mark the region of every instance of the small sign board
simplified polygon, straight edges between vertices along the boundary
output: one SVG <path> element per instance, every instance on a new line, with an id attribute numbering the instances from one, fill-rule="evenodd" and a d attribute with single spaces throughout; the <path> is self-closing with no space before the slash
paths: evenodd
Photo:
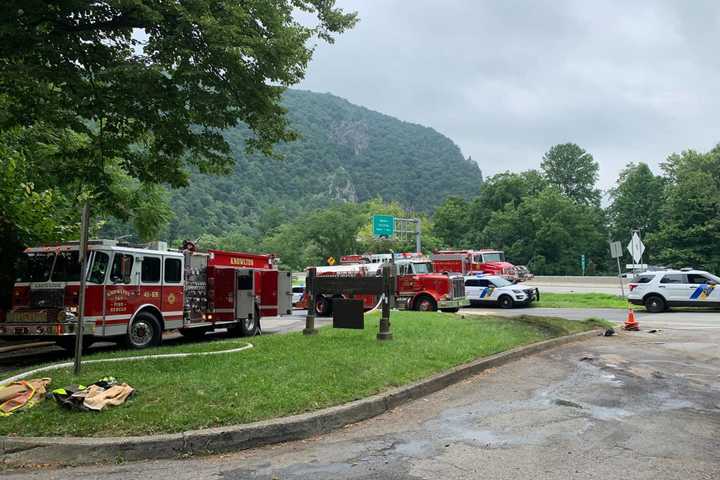
<path id="1" fill-rule="evenodd" d="M 389 238 L 393 236 L 395 232 L 395 217 L 390 215 L 373 215 L 372 219 L 373 229 L 373 235 L 377 237 Z"/>
<path id="2" fill-rule="evenodd" d="M 336 261 L 334 257 L 331 256 L 327 258 L 327 262 L 329 266 L 332 266 L 336 264 Z"/>
<path id="3" fill-rule="evenodd" d="M 333 319 L 333 328 L 364 329 L 364 308 L 363 301 L 358 299 L 351 299 L 335 298 L 332 303 Z"/>
<path id="4" fill-rule="evenodd" d="M 313 286 L 316 293 L 333 295 L 368 294 L 382 294 L 384 290 L 383 278 L 379 276 L 367 277 L 335 277 L 317 276 L 314 280 L 315 284 Z"/>
<path id="5" fill-rule="evenodd" d="M 610 244 L 611 258 L 621 258 L 622 256 L 622 247 L 621 242 L 617 241 L 611 241 Z"/>
<path id="6" fill-rule="evenodd" d="M 627 248 L 631 255 L 633 259 L 636 263 L 640 262 L 643 254 L 645 250 L 645 246 L 641 240 L 637 232 L 634 232 L 630 242 L 627 246 Z"/>
<path id="7" fill-rule="evenodd" d="M 648 264 L 626 264 L 626 269 L 637 270 L 647 270 L 648 268 Z"/>

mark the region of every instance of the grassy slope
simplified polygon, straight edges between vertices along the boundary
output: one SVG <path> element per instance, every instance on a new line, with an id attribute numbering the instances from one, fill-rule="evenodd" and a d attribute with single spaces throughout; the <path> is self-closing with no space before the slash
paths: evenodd
<path id="1" fill-rule="evenodd" d="M 369 317 L 364 331 L 322 329 L 317 337 L 304 337 L 299 333 L 251 338 L 255 348 L 248 351 L 218 356 L 149 360 L 139 362 L 86 365 L 79 379 L 74 379 L 68 369 L 49 372 L 53 379 L 52 388 L 79 382 L 88 383 L 109 374 L 136 387 L 138 393 L 125 405 L 102 412 L 71 412 L 61 409 L 52 401 L 46 401 L 34 408 L 0 420 L 0 435 L 70 435 L 115 436 L 169 432 L 242 423 L 318 409 L 364 397 L 395 386 L 406 384 L 470 360 L 555 336 L 586 330 L 594 326 L 594 322 L 570 322 L 565 320 L 523 316 L 516 319 L 483 318 L 463 319 L 453 315 L 435 313 L 393 312 L 392 323 L 395 341 L 382 343 L 376 342 L 377 316 Z M 164 353 L 203 349 L 204 343 L 159 349 Z M 238 346 L 242 341 L 227 341 L 204 345 L 210 349 Z"/>

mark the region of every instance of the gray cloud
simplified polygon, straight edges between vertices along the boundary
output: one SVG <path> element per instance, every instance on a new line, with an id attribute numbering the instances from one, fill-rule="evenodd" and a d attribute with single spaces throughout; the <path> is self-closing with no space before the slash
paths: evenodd
<path id="1" fill-rule="evenodd" d="M 717 114 L 720 109 L 720 3 L 712 1 L 685 2 L 656 0 L 586 2 L 578 0 L 529 1 L 391 0 L 338 0 L 339 6 L 360 12 L 361 21 L 355 29 L 339 37 L 335 45 L 319 44 L 302 88 L 337 94 L 353 102 L 406 120 L 433 127 L 454 140 L 466 155 L 472 155 L 486 174 L 538 167 L 543 153 L 553 144 L 572 140 L 591 152 L 601 166 L 601 187 L 612 186 L 620 169 L 630 161 L 644 161 L 656 167 L 668 154 L 690 148 L 706 151 L 720 141 Z"/>

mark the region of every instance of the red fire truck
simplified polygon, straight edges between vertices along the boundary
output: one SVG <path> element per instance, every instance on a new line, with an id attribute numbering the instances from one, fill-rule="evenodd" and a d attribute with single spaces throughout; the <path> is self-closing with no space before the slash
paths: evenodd
<path id="1" fill-rule="evenodd" d="M 199 253 L 189 241 L 183 250 L 169 250 L 162 241 L 151 247 L 139 247 L 108 240 L 89 241 L 89 252 L 84 314 L 84 344 L 88 345 L 97 340 L 120 341 L 132 348 L 143 348 L 160 344 L 163 331 L 177 329 L 185 336 L 199 337 L 216 328 L 227 328 L 232 335 L 251 336 L 261 332 L 260 318 L 266 316 L 291 313 L 291 273 L 278 271 L 272 255 L 261 255 L 213 250 Z M 0 324 L 0 339 L 46 339 L 55 341 L 64 348 L 72 348 L 77 324 L 80 278 L 79 243 L 27 248 L 20 264 L 12 298 L 12 307 Z"/>
<path id="2" fill-rule="evenodd" d="M 504 252 L 498 250 L 484 249 L 480 250 L 441 250 L 434 253 L 431 258 L 435 271 L 440 272 L 445 272 L 456 273 L 464 275 L 476 273 L 484 273 L 503 277 L 510 281 L 520 281 L 530 279 L 526 277 L 521 279 L 521 269 L 506 261 Z"/>
<path id="3" fill-rule="evenodd" d="M 461 307 L 469 305 L 469 301 L 465 296 L 464 280 L 462 276 L 433 273 L 431 262 L 427 259 L 420 256 L 397 254 L 395 262 L 397 283 L 395 304 L 399 309 L 408 310 L 456 312 Z M 321 276 L 358 276 L 381 275 L 383 262 L 386 256 L 381 255 L 371 256 L 354 255 L 341 257 L 341 266 L 316 267 L 316 275 Z M 330 315 L 332 311 L 332 299 L 320 295 L 316 300 L 316 310 L 319 315 Z M 379 299 L 373 295 L 356 295 L 355 298 L 362 298 L 366 310 L 374 307 Z M 376 263 L 366 263 L 372 258 Z M 390 260 L 389 253 L 386 261 Z"/>

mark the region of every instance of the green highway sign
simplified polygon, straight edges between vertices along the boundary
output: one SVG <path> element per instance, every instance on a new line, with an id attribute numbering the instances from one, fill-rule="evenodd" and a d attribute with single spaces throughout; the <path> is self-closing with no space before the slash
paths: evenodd
<path id="1" fill-rule="evenodd" d="M 382 237 L 389 238 L 393 236 L 395 231 L 395 217 L 388 215 L 373 215 L 372 219 L 373 227 L 373 235 L 378 237 Z"/>

